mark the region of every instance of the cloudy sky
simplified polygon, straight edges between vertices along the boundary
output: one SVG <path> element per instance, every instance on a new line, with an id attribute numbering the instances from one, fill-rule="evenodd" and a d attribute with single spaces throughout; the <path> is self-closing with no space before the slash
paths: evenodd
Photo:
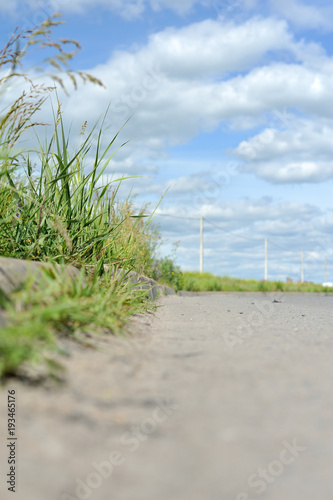
<path id="1" fill-rule="evenodd" d="M 62 12 L 67 24 L 57 29 L 56 36 L 80 40 L 83 47 L 74 64 L 74 68 L 88 71 L 105 82 L 105 89 L 83 84 L 68 97 L 61 94 L 65 122 L 72 125 L 72 134 L 76 135 L 85 119 L 92 127 L 110 104 L 105 133 L 107 141 L 131 117 L 120 133 L 120 142 L 131 141 L 114 155 L 105 179 L 121 175 L 138 175 L 137 179 L 124 181 L 121 192 L 125 197 L 131 188 L 137 207 L 148 201 L 152 210 L 167 190 L 158 210 L 158 221 L 164 242 L 162 255 L 170 254 L 178 241 L 177 262 L 185 270 L 198 270 L 200 216 L 204 216 L 204 269 L 215 274 L 264 279 L 264 240 L 268 237 L 269 279 L 301 278 L 301 253 L 303 249 L 305 280 L 324 282 L 324 260 L 328 265 L 328 280 L 333 282 L 333 214 L 332 210 L 333 146 L 333 62 L 332 55 L 333 5 L 327 0 L 111 0 L 26 0 L 0 0 L 0 40 L 2 47 L 15 26 L 30 28 L 55 12 Z M 46 121 L 50 121 L 50 103 L 41 111 Z"/>

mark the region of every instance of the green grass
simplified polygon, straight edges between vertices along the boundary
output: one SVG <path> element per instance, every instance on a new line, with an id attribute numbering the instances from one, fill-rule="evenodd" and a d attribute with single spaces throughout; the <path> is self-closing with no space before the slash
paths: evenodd
<path id="1" fill-rule="evenodd" d="M 101 268 L 105 262 L 132 268 L 137 264 L 136 256 L 140 247 L 149 245 L 149 231 L 142 212 L 135 216 L 128 201 L 122 204 L 116 204 L 116 198 L 120 183 L 127 179 L 116 179 L 103 187 L 99 186 L 99 180 L 108 166 L 114 153 L 109 153 L 117 135 L 102 149 L 102 127 L 98 132 L 94 143 L 93 128 L 77 152 L 70 152 L 59 107 L 55 121 L 55 127 L 52 139 L 46 147 L 39 145 L 38 156 L 38 172 L 34 171 L 29 156 L 21 155 L 20 162 L 19 182 L 14 177 L 15 169 L 4 162 L 0 168 L 0 179 L 2 186 L 0 201 L 0 229 L 1 233 L 0 254 L 4 256 L 35 260 L 46 260 L 75 265 L 79 267 L 85 264 L 98 264 Z M 94 145 L 96 151 L 95 158 L 90 166 L 86 161 L 86 157 Z"/>
<path id="2" fill-rule="evenodd" d="M 37 124 L 32 119 L 52 89 L 36 85 L 30 92 L 24 93 L 8 108 L 0 112 L 0 256 L 73 265 L 80 269 L 85 279 L 80 283 L 73 283 L 57 272 L 47 272 L 39 288 L 31 282 L 9 297 L 0 292 L 0 307 L 6 310 L 8 325 L 0 330 L 0 377 L 15 374 L 22 364 L 32 362 L 47 363 L 49 351 L 59 349 L 58 336 L 65 335 L 82 340 L 78 332 L 88 329 L 119 333 L 130 315 L 151 307 L 144 293 L 129 287 L 123 279 L 117 283 L 106 269 L 106 265 L 151 275 L 154 270 L 155 254 L 159 237 L 158 230 L 151 224 L 152 218 L 145 215 L 146 207 L 136 210 L 130 198 L 121 201 L 118 196 L 120 184 L 127 179 L 116 179 L 101 187 L 100 178 L 110 167 L 118 134 L 104 144 L 104 120 L 87 132 L 85 121 L 81 131 L 81 144 L 77 150 L 70 148 L 70 139 L 65 132 L 60 102 L 54 116 L 54 127 L 50 139 L 44 145 L 37 136 L 35 145 L 30 151 L 18 149 L 22 135 Z M 50 19 L 34 30 L 14 35 L 0 54 L 0 97 L 6 90 L 9 81 L 20 79 L 30 82 L 28 76 L 19 70 L 22 60 L 33 47 L 58 51 L 57 55 L 46 59 L 47 64 L 66 73 L 76 87 L 75 73 L 67 65 L 76 52 L 65 52 L 64 41 L 52 42 L 51 31 L 60 22 Z M 100 81 L 86 73 L 79 72 L 80 79 L 101 85 Z M 64 87 L 63 79 L 58 75 L 51 76 Z M 93 273 L 85 274 L 88 265 Z M 80 45 L 74 41 L 74 45 L 77 49 Z M 19 42 L 25 42 L 21 50 Z"/>
<path id="3" fill-rule="evenodd" d="M 12 294 L 10 298 L 3 298 L 2 304 L 6 313 L 7 326 L 1 330 L 0 339 L 0 376 L 16 374 L 22 363 L 38 363 L 53 366 L 51 356 L 53 352 L 61 352 L 61 346 L 58 341 L 60 337 L 70 337 L 80 342 L 85 342 L 85 338 L 81 333 L 86 332 L 120 334 L 129 316 L 135 313 L 145 311 L 148 303 L 144 301 L 144 292 L 134 289 L 123 283 L 117 283 L 107 271 L 101 278 L 94 274 L 89 279 L 82 269 L 81 279 L 73 281 L 65 273 L 54 268 L 51 272 L 46 270 L 36 286 L 33 279 L 21 289 Z"/>
<path id="4" fill-rule="evenodd" d="M 179 266 L 175 265 L 173 258 L 169 256 L 157 260 L 154 269 L 153 267 L 152 277 L 162 285 L 166 285 L 175 289 L 175 291 L 181 290 L 183 286 L 183 274 Z"/>
<path id="5" fill-rule="evenodd" d="M 246 280 L 238 279 L 225 276 L 221 277 L 213 275 L 209 273 L 187 272 L 183 272 L 183 278 L 182 289 L 188 291 L 214 291 L 237 292 L 272 292 L 276 291 L 287 292 L 324 292 L 326 293 L 333 292 L 332 288 L 322 286 L 322 285 L 311 283 L 296 284 L 292 283 L 284 283 L 280 281 L 268 281 Z"/>

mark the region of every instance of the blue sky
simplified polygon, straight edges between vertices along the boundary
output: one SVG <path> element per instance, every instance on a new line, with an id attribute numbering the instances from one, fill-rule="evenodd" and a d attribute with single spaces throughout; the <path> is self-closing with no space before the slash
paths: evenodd
<path id="1" fill-rule="evenodd" d="M 332 208 L 333 148 L 332 51 L 333 7 L 329 1 L 265 0 L 71 0 L 36 1 L 0 0 L 0 41 L 3 46 L 14 27 L 31 27 L 55 12 L 61 12 L 66 24 L 54 31 L 58 37 L 78 39 L 83 47 L 74 64 L 74 68 L 88 71 L 103 80 L 106 89 L 84 84 L 67 98 L 59 89 L 65 121 L 71 125 L 74 137 L 86 119 L 92 127 L 111 102 L 107 123 L 110 137 L 132 116 L 120 135 L 121 142 L 132 140 L 116 153 L 104 181 L 118 175 L 137 175 L 141 177 L 123 183 L 120 194 L 125 197 L 132 187 L 137 207 L 148 201 L 152 209 L 167 189 L 167 193 L 157 211 L 161 234 L 165 242 L 161 250 L 163 255 L 170 254 L 178 241 L 177 261 L 185 271 L 199 268 L 199 218 L 204 216 L 204 269 L 218 274 L 260 279 L 264 278 L 264 240 L 268 237 L 269 279 L 301 278 L 301 253 L 303 249 L 305 280 L 324 281 L 324 259 L 328 262 L 328 280 L 333 282 L 333 215 Z M 50 122 L 51 106 L 47 102 L 41 112 L 43 120 Z"/>

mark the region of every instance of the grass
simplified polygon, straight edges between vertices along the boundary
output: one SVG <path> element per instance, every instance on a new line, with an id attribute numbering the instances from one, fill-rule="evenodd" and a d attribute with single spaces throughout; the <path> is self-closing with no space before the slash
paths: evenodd
<path id="1" fill-rule="evenodd" d="M 174 259 L 170 256 L 166 256 L 156 261 L 155 266 L 152 271 L 152 277 L 162 285 L 166 285 L 173 288 L 177 291 L 181 290 L 183 286 L 183 274 L 179 266 L 175 265 Z"/>
<path id="2" fill-rule="evenodd" d="M 2 256 L 36 260 L 47 260 L 79 266 L 86 264 L 95 264 L 102 268 L 105 263 L 111 263 L 125 267 L 134 267 L 137 248 L 148 238 L 149 230 L 144 236 L 145 226 L 142 222 L 143 212 L 135 216 L 129 203 L 116 205 L 115 201 L 120 184 L 127 178 L 116 179 L 101 188 L 99 181 L 110 162 L 114 153 L 110 154 L 110 149 L 113 145 L 117 135 L 102 149 L 101 145 L 102 127 L 98 132 L 95 145 L 93 137 L 94 129 L 90 132 L 78 151 L 71 153 L 68 146 L 69 138 L 65 137 L 64 127 L 59 106 L 55 120 L 54 134 L 45 148 L 40 144 L 37 152 L 39 169 L 38 173 L 34 172 L 29 156 L 22 155 L 20 159 L 21 172 L 19 180 L 13 178 L 13 169 L 3 165 L 0 171 L 0 180 L 2 180 L 2 195 L 0 199 L 0 229 L 2 236 L 0 244 L 0 252 Z M 86 164 L 86 157 L 94 145 L 96 150 L 95 156 L 91 166 Z M 87 166 L 91 172 L 85 174 Z"/>
<path id="3" fill-rule="evenodd" d="M 286 283 L 279 281 L 268 281 L 246 280 L 233 278 L 226 276 L 221 277 L 208 273 L 188 272 L 184 272 L 183 275 L 182 289 L 188 291 L 214 291 L 237 292 L 272 292 L 276 291 L 287 292 L 305 292 L 328 293 L 333 291 L 332 288 L 322 286 L 322 285 L 311 283 L 296 283 Z"/>
<path id="4" fill-rule="evenodd" d="M 0 117 L 0 256 L 73 265 L 82 271 L 82 279 L 78 284 L 65 279 L 65 274 L 55 270 L 46 272 L 38 288 L 32 281 L 10 296 L 0 295 L 0 307 L 4 309 L 9 324 L 0 331 L 0 377 L 16 374 L 22 365 L 28 362 L 51 363 L 47 353 L 59 349 L 58 337 L 63 335 L 80 338 L 79 332 L 86 329 L 119 333 L 130 314 L 152 307 L 144 294 L 125 283 L 126 274 L 118 283 L 112 278 L 111 269 L 115 267 L 151 275 L 156 261 L 155 254 L 159 238 L 158 230 L 151 224 L 151 217 L 145 216 L 146 206 L 136 211 L 130 199 L 120 200 L 118 196 L 120 184 L 127 179 L 116 179 L 103 186 L 100 181 L 115 153 L 115 142 L 118 138 L 118 133 L 103 146 L 103 129 L 105 117 L 100 126 L 96 125 L 88 132 L 84 121 L 81 132 L 81 144 L 76 151 L 70 148 L 70 138 L 66 135 L 60 102 L 54 115 L 54 128 L 50 139 L 44 145 L 36 136 L 36 145 L 29 151 L 19 149 L 21 135 L 38 124 L 32 118 L 53 88 L 35 85 L 20 96 Z M 0 54 L 0 95 L 8 89 L 11 81 L 23 80 L 32 83 L 26 74 L 19 71 L 23 59 L 32 48 L 57 51 L 56 55 L 46 59 L 47 65 L 65 73 L 72 83 L 77 86 L 76 74 L 67 66 L 76 52 L 66 52 L 64 47 L 71 43 L 78 50 L 79 44 L 74 41 L 51 41 L 52 28 L 61 22 L 51 18 L 30 32 L 15 33 Z M 80 79 L 99 85 L 103 83 L 86 73 L 78 72 Z M 52 74 L 53 79 L 65 88 L 64 79 L 58 74 Z M 1 76 L 6 67 L 8 72 Z"/>
<path id="5" fill-rule="evenodd" d="M 20 162 L 23 174 L 5 162 L 1 165 L 0 178 L 2 182 L 0 194 L 0 252 L 2 256 L 63 264 L 71 264 L 82 270 L 86 280 L 77 286 L 57 274 L 45 277 L 45 283 L 36 290 L 32 282 L 3 302 L 11 324 L 0 332 L 0 376 L 15 374 L 23 363 L 39 361 L 45 363 L 48 359 L 44 353 L 57 347 L 56 335 L 63 334 L 78 338 L 77 331 L 85 328 L 102 329 L 115 333 L 119 332 L 131 314 L 153 307 L 146 301 L 145 293 L 132 290 L 124 282 L 116 283 L 111 276 L 111 267 L 117 267 L 149 274 L 158 240 L 158 232 L 146 219 L 143 208 L 136 216 L 130 199 L 120 202 L 117 198 L 120 183 L 127 179 L 117 179 L 101 188 L 99 180 L 113 156 L 110 152 L 116 136 L 102 149 L 101 145 L 102 127 L 98 130 L 95 147 L 96 153 L 89 173 L 85 174 L 87 153 L 92 149 L 93 136 L 91 131 L 77 152 L 70 153 L 59 106 L 55 121 L 54 133 L 47 147 L 39 146 L 38 154 L 40 169 L 36 173 L 31 165 L 29 155 L 21 155 Z M 93 269 L 92 273 L 85 274 L 86 269 Z M 110 266 L 109 271 L 105 271 L 105 266 Z"/>
<path id="6" fill-rule="evenodd" d="M 61 352 L 60 337 L 70 337 L 84 343 L 82 333 L 91 331 L 103 334 L 108 333 L 117 334 L 121 333 L 128 317 L 134 313 L 146 310 L 147 305 L 144 301 L 144 292 L 132 289 L 128 285 L 116 283 L 108 272 L 99 277 L 95 274 L 89 279 L 82 270 L 80 280 L 70 280 L 63 270 L 55 270 L 45 272 L 36 288 L 33 280 L 21 289 L 12 294 L 10 298 L 3 298 L 2 303 L 7 317 L 8 325 L 1 330 L 0 341 L 0 372 L 2 376 L 16 374 L 22 365 L 28 363 L 34 363 L 43 364 L 47 367 L 54 368 L 52 357 L 53 352 Z"/>

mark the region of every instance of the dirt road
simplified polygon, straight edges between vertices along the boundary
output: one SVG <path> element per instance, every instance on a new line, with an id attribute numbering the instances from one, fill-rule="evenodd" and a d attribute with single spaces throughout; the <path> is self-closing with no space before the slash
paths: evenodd
<path id="1" fill-rule="evenodd" d="M 333 297 L 307 294 L 229 294 L 219 293 L 190 296 L 170 296 L 162 299 L 163 307 L 148 318 L 138 318 L 134 328 L 135 334 L 126 339 L 108 338 L 96 341 L 99 349 L 94 350 L 66 342 L 69 355 L 65 360 L 68 382 L 58 387 L 47 385 L 34 387 L 10 380 L 1 391 L 1 475 L 0 495 L 1 499 L 32 500 L 254 500 L 333 500 Z M 8 473 L 7 420 L 6 405 L 8 389 L 15 389 L 17 403 L 16 494 L 8 491 L 3 472 Z"/>

